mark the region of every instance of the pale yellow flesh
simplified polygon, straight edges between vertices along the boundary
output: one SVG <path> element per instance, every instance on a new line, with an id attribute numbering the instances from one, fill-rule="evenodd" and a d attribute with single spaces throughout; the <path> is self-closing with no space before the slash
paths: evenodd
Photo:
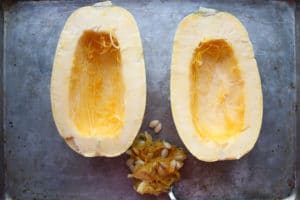
<path id="1" fill-rule="evenodd" d="M 244 85 L 240 70 L 236 60 L 234 52 L 231 46 L 225 40 L 220 39 L 201 42 L 198 47 L 194 50 L 194 54 L 192 59 L 190 69 L 191 110 L 193 121 L 195 128 L 202 138 L 207 140 L 211 140 L 220 144 L 224 143 L 229 139 L 235 137 L 240 134 L 244 127 L 244 116 L 245 112 L 244 93 Z"/>
<path id="2" fill-rule="evenodd" d="M 124 85 L 122 77 L 121 60 L 121 56 L 120 51 L 117 45 L 119 45 L 117 39 L 109 33 L 105 32 L 85 31 L 80 38 L 76 48 L 74 58 L 72 70 L 70 78 L 69 101 L 69 115 L 78 129 L 78 133 L 84 136 L 106 135 L 115 136 L 119 134 L 124 122 Z"/>

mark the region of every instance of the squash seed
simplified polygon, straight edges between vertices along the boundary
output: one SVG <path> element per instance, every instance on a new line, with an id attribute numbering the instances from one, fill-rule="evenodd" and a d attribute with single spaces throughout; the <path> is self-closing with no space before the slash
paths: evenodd
<path id="1" fill-rule="evenodd" d="M 158 168 L 158 174 L 161 176 L 166 176 L 167 174 L 165 169 L 160 165 Z"/>
<path id="2" fill-rule="evenodd" d="M 161 157 L 166 158 L 167 157 L 169 152 L 167 151 L 169 150 L 164 148 L 161 152 Z"/>
<path id="3" fill-rule="evenodd" d="M 183 161 L 185 158 L 185 156 L 181 154 L 177 154 L 176 156 L 175 154 L 175 159 L 178 161 Z"/>
<path id="4" fill-rule="evenodd" d="M 177 160 L 172 160 L 170 163 L 170 168 L 174 170 L 175 169 L 177 164 L 176 161 Z"/>
<path id="5" fill-rule="evenodd" d="M 180 169 L 183 165 L 183 163 L 178 161 L 176 161 L 176 169 Z"/>
<path id="6" fill-rule="evenodd" d="M 135 161 L 135 164 L 136 166 L 143 165 L 145 162 L 139 159 Z"/>
<path id="7" fill-rule="evenodd" d="M 162 124 L 160 122 L 154 129 L 155 134 L 156 133 L 159 133 L 160 132 L 162 128 Z"/>
<path id="8" fill-rule="evenodd" d="M 171 147 L 170 143 L 169 143 L 165 141 L 163 141 L 164 146 L 168 149 L 171 149 Z"/>
<path id="9" fill-rule="evenodd" d="M 151 128 L 155 128 L 160 122 L 159 120 L 152 120 L 149 124 L 150 129 Z"/>

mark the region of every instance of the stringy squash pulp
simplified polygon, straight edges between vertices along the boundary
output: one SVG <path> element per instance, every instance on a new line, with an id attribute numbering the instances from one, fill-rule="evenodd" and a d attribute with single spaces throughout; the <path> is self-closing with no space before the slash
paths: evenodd
<path id="1" fill-rule="evenodd" d="M 258 137 L 261 125 L 262 117 L 262 97 L 261 84 L 258 70 L 251 43 L 247 32 L 239 20 L 230 14 L 209 9 L 200 9 L 199 12 L 191 14 L 183 19 L 178 27 L 174 41 L 173 56 L 171 70 L 171 101 L 173 117 L 180 136 L 184 143 L 194 156 L 201 160 L 208 161 L 212 161 L 228 159 L 238 159 L 252 149 Z"/>
<path id="2" fill-rule="evenodd" d="M 113 45 L 118 43 L 115 38 L 110 36 L 110 33 L 105 32 L 85 31 L 80 38 L 76 48 L 70 80 L 69 97 L 69 115 L 78 129 L 78 133 L 84 136 L 95 136 L 100 135 L 115 136 L 119 134 L 124 122 L 124 82 L 122 76 L 121 56 L 119 47 Z"/>
<path id="3" fill-rule="evenodd" d="M 221 144 L 225 142 L 229 139 L 238 135 L 244 128 L 245 109 L 244 88 L 244 82 L 231 46 L 224 39 L 219 39 L 217 40 L 211 40 L 200 43 L 198 47 L 195 49 L 190 68 L 191 100 L 191 106 L 192 118 L 195 128 L 202 138 L 211 140 L 217 143 Z"/>
<path id="4" fill-rule="evenodd" d="M 158 195 L 163 192 L 167 192 L 174 183 L 180 179 L 180 170 L 183 166 L 186 155 L 183 150 L 165 141 L 156 140 L 152 140 L 152 137 L 147 132 L 138 134 L 131 148 L 126 152 L 130 157 L 126 162 L 132 173 L 127 176 L 130 178 L 134 178 L 135 180 L 134 188 L 138 193 L 143 194 L 147 194 Z"/>
<path id="5" fill-rule="evenodd" d="M 51 84 L 51 98 L 53 115 L 60 134 L 73 150 L 85 156 L 116 156 L 126 151 L 132 143 L 141 125 L 145 108 L 146 90 L 145 71 L 142 48 L 138 29 L 134 19 L 130 13 L 122 8 L 110 5 L 106 2 L 91 6 L 78 9 L 69 17 L 61 34 L 57 48 L 53 68 Z"/>

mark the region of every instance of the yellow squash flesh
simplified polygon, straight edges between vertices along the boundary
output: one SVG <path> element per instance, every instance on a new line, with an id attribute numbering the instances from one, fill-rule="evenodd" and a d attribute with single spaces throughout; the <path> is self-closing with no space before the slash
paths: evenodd
<path id="1" fill-rule="evenodd" d="M 132 14 L 120 7 L 113 6 L 106 2 L 92 6 L 83 7 L 73 12 L 68 19 L 60 36 L 54 60 L 51 84 L 51 93 L 52 111 L 56 125 L 60 134 L 71 148 L 77 152 L 87 157 L 100 156 L 110 157 L 119 155 L 127 150 L 132 143 L 141 125 L 145 108 L 146 96 L 146 83 L 145 70 L 142 47 L 138 29 Z"/>
<path id="2" fill-rule="evenodd" d="M 196 157 L 201 160 L 210 162 L 219 160 L 234 159 L 238 159 L 252 149 L 259 135 L 262 119 L 262 98 L 261 83 L 256 61 L 254 57 L 253 49 L 246 30 L 237 18 L 228 13 L 220 12 L 210 9 L 201 8 L 198 12 L 189 15 L 182 20 L 178 27 L 174 41 L 171 69 L 171 102 L 172 112 L 176 127 L 182 140 L 191 153 Z"/>

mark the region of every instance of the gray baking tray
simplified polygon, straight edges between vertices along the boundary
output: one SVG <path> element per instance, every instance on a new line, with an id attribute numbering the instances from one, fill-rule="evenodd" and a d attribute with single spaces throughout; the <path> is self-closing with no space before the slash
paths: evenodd
<path id="1" fill-rule="evenodd" d="M 227 1 L 209 0 L 195 1 L 115 0 L 114 3 L 127 9 L 134 15 L 141 33 L 147 72 L 147 106 L 143 124 L 141 130 L 146 130 L 148 122 L 152 119 L 160 119 L 163 123 L 163 130 L 157 138 L 165 139 L 179 146 L 183 145 L 177 134 L 171 115 L 169 95 L 169 84 L 171 53 L 175 31 L 180 20 L 188 14 L 198 9 L 199 6 L 213 8 L 232 13 L 240 19 L 247 29 L 253 45 L 262 81 L 264 100 L 264 114 L 261 134 L 253 150 L 240 160 L 209 163 L 198 161 L 190 153 L 182 172 L 182 178 L 174 187 L 175 194 L 180 200 L 221 199 L 283 199 L 290 196 L 295 200 L 296 158 L 296 119 L 297 105 L 296 98 L 298 86 L 296 79 L 296 43 L 298 51 L 300 34 L 295 32 L 295 24 L 296 3 L 292 1 L 263 1 L 259 0 L 239 1 Z M 158 197 L 138 195 L 132 188 L 133 180 L 126 178 L 129 171 L 125 165 L 126 154 L 115 158 L 85 158 L 72 151 L 58 135 L 51 113 L 49 88 L 53 58 L 60 33 L 67 18 L 78 7 L 92 4 L 97 1 L 21 1 L 5 0 L 0 11 L 0 46 L 1 80 L 0 102 L 2 114 L 0 118 L 2 122 L 0 149 L 0 191 L 4 199 L 27 200 L 41 200 L 45 199 L 56 200 L 102 200 L 169 199 L 165 194 Z"/>

